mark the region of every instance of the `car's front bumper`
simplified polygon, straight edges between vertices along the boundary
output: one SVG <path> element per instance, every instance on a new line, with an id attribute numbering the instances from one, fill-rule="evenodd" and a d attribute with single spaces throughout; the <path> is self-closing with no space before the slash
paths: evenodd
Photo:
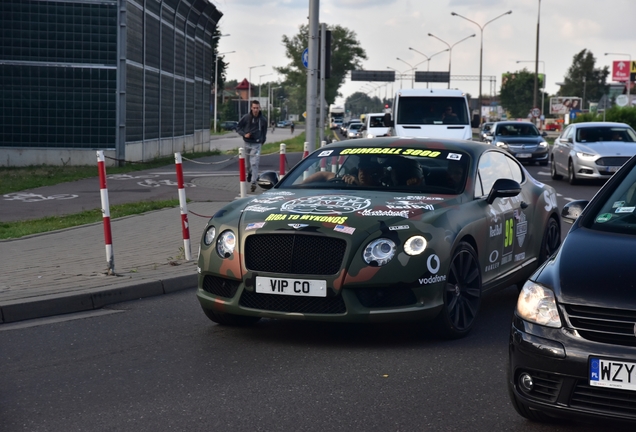
<path id="1" fill-rule="evenodd" d="M 553 416 L 583 419 L 608 420 L 636 422 L 636 391 L 624 390 L 592 386 L 589 383 L 589 362 L 591 357 L 621 360 L 628 362 L 636 362 L 636 347 L 623 346 L 600 343 L 584 339 L 574 331 L 565 328 L 555 329 L 529 323 L 515 316 L 511 330 L 509 347 L 508 389 L 515 397 L 529 407 Z M 523 373 L 531 375 L 534 385 L 531 391 L 524 389 L 520 382 L 520 378 Z"/>
<path id="2" fill-rule="evenodd" d="M 543 162 L 547 163 L 549 158 L 549 153 L 548 148 L 541 148 L 534 150 L 530 150 L 528 151 L 521 149 L 520 150 L 509 148 L 505 150 L 507 151 L 521 162 Z"/>
<path id="3" fill-rule="evenodd" d="M 573 162 L 573 168 L 577 178 L 594 179 L 609 179 L 621 166 L 600 166 L 595 163 L 595 160 L 591 160 L 575 159 Z"/>
<path id="4" fill-rule="evenodd" d="M 336 292 L 328 281 L 328 297 L 306 297 L 256 293 L 251 285 L 247 288 L 245 281 L 222 278 L 216 274 L 199 274 L 197 296 L 202 308 L 231 314 L 281 319 L 321 321 L 326 322 L 376 322 L 399 321 L 430 321 L 439 314 L 443 304 L 443 283 L 409 287 L 401 285 L 392 287 L 382 286 L 375 286 L 371 283 L 363 287 L 343 287 Z M 271 277 L 289 277 L 289 275 L 263 275 Z M 251 283 L 249 278 L 247 284 Z"/>

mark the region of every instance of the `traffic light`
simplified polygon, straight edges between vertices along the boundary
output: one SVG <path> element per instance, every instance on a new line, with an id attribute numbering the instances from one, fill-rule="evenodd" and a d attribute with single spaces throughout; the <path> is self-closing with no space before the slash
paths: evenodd
<path id="1" fill-rule="evenodd" d="M 325 61 L 325 79 L 331 78 L 331 31 L 326 29 L 325 34 L 325 54 L 326 52 Z M 320 79 L 321 75 L 320 67 L 321 63 L 321 53 L 322 41 L 319 35 L 318 64 L 318 79 Z"/>

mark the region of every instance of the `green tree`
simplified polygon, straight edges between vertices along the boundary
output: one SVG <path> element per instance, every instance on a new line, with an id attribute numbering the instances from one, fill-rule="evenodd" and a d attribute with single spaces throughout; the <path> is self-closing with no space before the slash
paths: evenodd
<path id="1" fill-rule="evenodd" d="M 345 103 L 345 109 L 350 113 L 352 118 L 356 118 L 363 114 L 370 113 L 382 112 L 384 108 L 384 104 L 389 102 L 385 100 L 382 100 L 376 96 L 372 97 L 363 92 L 356 92 L 346 98 Z"/>
<path id="2" fill-rule="evenodd" d="M 523 70 L 508 74 L 502 85 L 500 97 L 502 107 L 509 113 L 511 117 L 518 118 L 523 118 L 527 117 L 533 107 L 534 78 L 535 74 L 524 68 Z M 540 91 L 536 100 L 541 101 Z"/>
<path id="3" fill-rule="evenodd" d="M 333 104 L 337 96 L 341 96 L 339 89 L 345 81 L 347 73 L 352 70 L 361 68 L 361 60 L 366 59 L 366 54 L 357 39 L 356 33 L 341 26 L 327 26 L 332 33 L 331 48 L 331 77 L 325 80 L 325 98 L 328 104 Z M 283 83 L 288 99 L 288 107 L 291 112 L 304 112 L 306 105 L 307 73 L 302 61 L 302 53 L 308 46 L 308 25 L 301 25 L 298 34 L 291 37 L 284 35 L 282 39 L 290 62 L 287 66 L 275 68 L 279 74 L 286 76 Z"/>
<path id="4" fill-rule="evenodd" d="M 607 79 L 609 75 L 609 69 L 606 65 L 602 69 L 595 68 L 596 59 L 591 52 L 584 49 L 573 56 L 573 61 L 564 78 L 564 83 L 561 87 L 558 93 L 559 96 L 574 96 L 583 98 L 583 108 L 587 108 L 589 102 L 598 102 L 600 99 L 608 90 Z"/>

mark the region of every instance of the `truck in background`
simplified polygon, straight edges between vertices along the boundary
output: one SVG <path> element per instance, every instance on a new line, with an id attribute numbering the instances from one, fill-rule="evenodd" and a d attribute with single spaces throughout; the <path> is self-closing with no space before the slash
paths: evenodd
<path id="1" fill-rule="evenodd" d="M 441 89 L 401 89 L 396 94 L 393 106 L 393 112 L 384 114 L 384 125 L 390 128 L 389 134 L 393 136 L 441 138 L 472 140 L 472 134 L 471 118 L 466 96 L 461 90 Z"/>
<path id="2" fill-rule="evenodd" d="M 345 110 L 343 106 L 332 104 L 329 108 L 329 113 L 328 113 L 330 121 L 330 129 L 338 129 L 344 122 Z"/>

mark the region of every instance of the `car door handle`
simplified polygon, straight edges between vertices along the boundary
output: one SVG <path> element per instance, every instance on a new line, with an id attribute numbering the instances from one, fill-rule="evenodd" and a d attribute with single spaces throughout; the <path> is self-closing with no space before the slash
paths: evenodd
<path id="1" fill-rule="evenodd" d="M 522 209 L 526 209 L 529 205 L 523 201 L 521 201 L 520 206 Z"/>

